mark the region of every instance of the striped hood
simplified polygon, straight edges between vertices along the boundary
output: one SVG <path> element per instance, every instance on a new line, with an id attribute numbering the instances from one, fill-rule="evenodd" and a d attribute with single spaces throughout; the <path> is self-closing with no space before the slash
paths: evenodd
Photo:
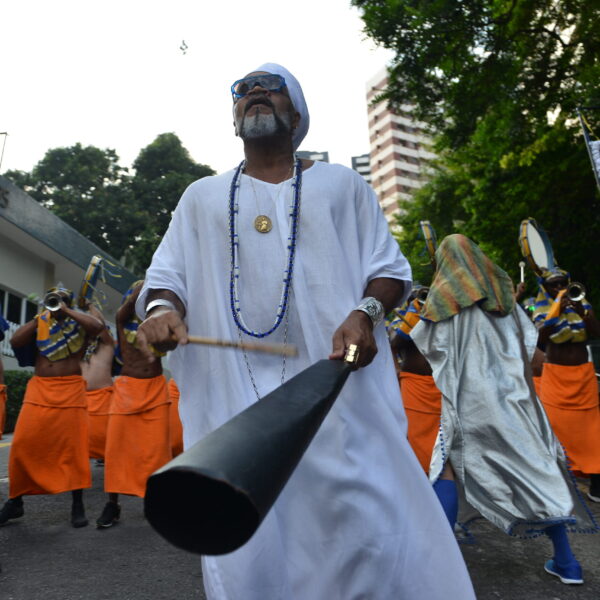
<path id="1" fill-rule="evenodd" d="M 437 269 L 421 315 L 425 319 L 436 322 L 449 318 L 477 303 L 484 311 L 496 312 L 502 315 L 510 314 L 515 304 L 513 283 L 507 273 L 490 260 L 473 241 L 461 234 L 452 234 L 444 239 L 436 251 Z"/>

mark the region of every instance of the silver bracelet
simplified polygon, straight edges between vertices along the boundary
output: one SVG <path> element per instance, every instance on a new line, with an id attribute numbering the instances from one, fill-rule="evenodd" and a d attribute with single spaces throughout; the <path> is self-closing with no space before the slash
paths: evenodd
<path id="1" fill-rule="evenodd" d="M 150 311 L 155 308 L 161 306 L 165 307 L 173 311 L 178 312 L 175 304 L 168 300 L 159 298 L 154 300 L 150 301 L 146 307 L 145 318 L 147 318 Z"/>
<path id="2" fill-rule="evenodd" d="M 373 297 L 365 297 L 355 309 L 366 313 L 371 319 L 374 328 L 383 320 L 385 313 L 383 305 L 380 301 Z"/>

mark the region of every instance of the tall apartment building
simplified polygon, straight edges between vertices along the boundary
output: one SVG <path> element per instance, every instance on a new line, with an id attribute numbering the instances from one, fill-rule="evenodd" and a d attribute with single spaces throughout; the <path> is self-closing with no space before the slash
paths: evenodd
<path id="1" fill-rule="evenodd" d="M 372 105 L 371 102 L 376 95 L 385 89 L 388 75 L 386 69 L 381 69 L 367 84 L 368 123 L 369 127 L 370 148 L 371 184 L 377 194 L 381 206 L 388 221 L 399 211 L 398 203 L 399 199 L 410 199 L 415 190 L 422 186 L 424 182 L 426 162 L 436 156 L 428 148 L 430 139 L 425 132 L 423 123 L 416 122 L 412 116 L 412 109 L 410 105 L 402 105 L 399 111 L 390 110 L 385 101 Z"/>

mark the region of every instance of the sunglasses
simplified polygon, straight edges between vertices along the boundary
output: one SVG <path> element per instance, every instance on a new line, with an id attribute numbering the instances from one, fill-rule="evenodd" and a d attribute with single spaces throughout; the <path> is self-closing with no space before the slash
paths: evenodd
<path id="1" fill-rule="evenodd" d="M 285 79 L 281 76 L 277 74 L 263 74 L 259 75 L 254 75 L 235 81 L 231 87 L 231 93 L 235 99 L 240 99 L 249 93 L 254 87 L 258 86 L 270 92 L 280 92 L 286 85 Z"/>

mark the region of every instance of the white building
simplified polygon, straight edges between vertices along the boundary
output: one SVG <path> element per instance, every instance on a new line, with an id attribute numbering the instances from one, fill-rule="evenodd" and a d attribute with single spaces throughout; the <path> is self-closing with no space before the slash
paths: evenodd
<path id="1" fill-rule="evenodd" d="M 113 274 L 107 274 L 106 282 L 99 282 L 97 288 L 105 297 L 103 312 L 109 322 L 113 322 L 115 314 L 124 293 L 135 279 L 134 275 L 119 265 L 117 261 L 49 211 L 4 177 L 0 177 L 0 313 L 10 324 L 10 330 L 6 332 L 4 341 L 0 342 L 0 352 L 5 369 L 14 369 L 18 367 L 9 343 L 10 336 L 19 326 L 32 318 L 38 311 L 38 303 L 28 300 L 28 296 L 42 298 L 47 290 L 60 282 L 77 295 L 91 258 L 96 254 L 116 265 L 108 267 Z"/>
<path id="2" fill-rule="evenodd" d="M 398 204 L 399 199 L 409 199 L 416 189 L 423 185 L 427 161 L 436 156 L 429 150 L 430 139 L 425 131 L 425 124 L 414 120 L 412 116 L 412 106 L 403 104 L 398 112 L 391 111 L 385 101 L 372 105 L 372 100 L 386 88 L 388 74 L 385 67 L 367 82 L 367 98 L 370 148 L 371 184 L 377 194 L 379 201 L 388 221 L 399 211 Z"/>

